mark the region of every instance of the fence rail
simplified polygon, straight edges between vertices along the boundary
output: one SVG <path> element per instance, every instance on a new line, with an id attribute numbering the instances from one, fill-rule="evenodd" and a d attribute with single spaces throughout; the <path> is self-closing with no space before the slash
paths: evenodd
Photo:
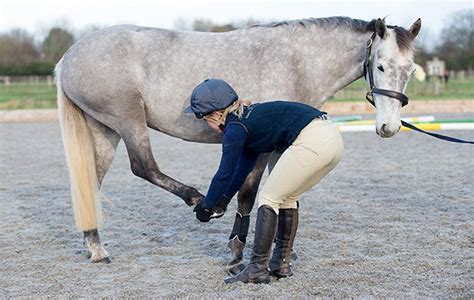
<path id="1" fill-rule="evenodd" d="M 0 75 L 0 83 L 4 85 L 5 86 L 9 86 L 13 84 L 25 84 L 42 85 L 46 84 L 48 86 L 52 87 L 56 84 L 55 83 L 52 75 L 44 76 L 4 76 Z"/>

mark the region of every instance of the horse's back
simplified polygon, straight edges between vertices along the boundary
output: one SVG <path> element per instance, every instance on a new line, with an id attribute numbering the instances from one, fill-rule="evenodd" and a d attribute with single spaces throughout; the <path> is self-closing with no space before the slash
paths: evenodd
<path id="1" fill-rule="evenodd" d="M 265 28 L 250 28 L 224 33 L 212 33 L 190 32 L 125 25 L 118 25 L 94 32 L 75 43 L 64 55 L 61 70 L 61 78 L 64 91 L 79 107 L 92 114 L 96 112 L 112 113 L 117 116 L 122 115 L 127 107 L 141 105 L 146 111 L 148 124 L 152 127 L 186 139 L 194 139 L 196 131 L 203 132 L 204 126 L 181 113 L 188 103 L 190 94 L 194 86 L 206 78 L 212 77 L 225 79 L 237 89 L 241 97 L 257 100 L 281 98 L 296 99 L 300 89 L 295 86 L 292 73 L 297 69 L 291 64 L 297 60 L 290 60 L 292 53 L 287 39 L 274 33 L 271 37 Z"/>

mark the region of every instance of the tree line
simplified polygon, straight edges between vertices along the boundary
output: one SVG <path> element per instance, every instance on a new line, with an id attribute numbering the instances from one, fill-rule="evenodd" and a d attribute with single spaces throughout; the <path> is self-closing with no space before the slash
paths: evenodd
<path id="1" fill-rule="evenodd" d="M 69 30 L 59 27 L 52 27 L 43 41 L 37 42 L 33 35 L 22 29 L 15 29 L 0 35 L 0 75 L 51 75 L 55 65 L 66 51 L 78 38 Z M 444 60 L 448 70 L 474 69 L 474 44 L 473 9 L 466 9 L 453 14 L 442 30 L 438 44 L 432 51 L 422 45 L 418 45 L 418 53 L 415 61 L 422 66 L 435 55 Z M 197 19 L 189 23 L 182 19 L 177 19 L 174 25 L 175 29 L 211 32 L 222 32 L 234 30 L 248 25 L 257 24 L 257 20 L 250 19 L 227 24 L 217 24 L 207 19 Z"/>

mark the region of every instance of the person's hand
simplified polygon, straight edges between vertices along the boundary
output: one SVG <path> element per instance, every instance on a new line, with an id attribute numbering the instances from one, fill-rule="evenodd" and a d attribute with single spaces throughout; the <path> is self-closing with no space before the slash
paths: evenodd
<path id="1" fill-rule="evenodd" d="M 211 220 L 212 211 L 206 206 L 204 201 L 199 202 L 192 211 L 196 213 L 196 218 L 201 222 L 209 222 L 210 218 Z"/>

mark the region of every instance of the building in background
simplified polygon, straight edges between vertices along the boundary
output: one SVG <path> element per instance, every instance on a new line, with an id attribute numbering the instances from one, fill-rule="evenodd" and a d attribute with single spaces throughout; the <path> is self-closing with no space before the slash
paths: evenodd
<path id="1" fill-rule="evenodd" d="M 428 60 L 427 63 L 427 68 L 428 76 L 432 77 L 434 76 L 441 77 L 445 75 L 446 71 L 445 65 L 445 61 L 441 60 L 439 60 L 439 58 L 435 56 L 432 60 Z"/>

